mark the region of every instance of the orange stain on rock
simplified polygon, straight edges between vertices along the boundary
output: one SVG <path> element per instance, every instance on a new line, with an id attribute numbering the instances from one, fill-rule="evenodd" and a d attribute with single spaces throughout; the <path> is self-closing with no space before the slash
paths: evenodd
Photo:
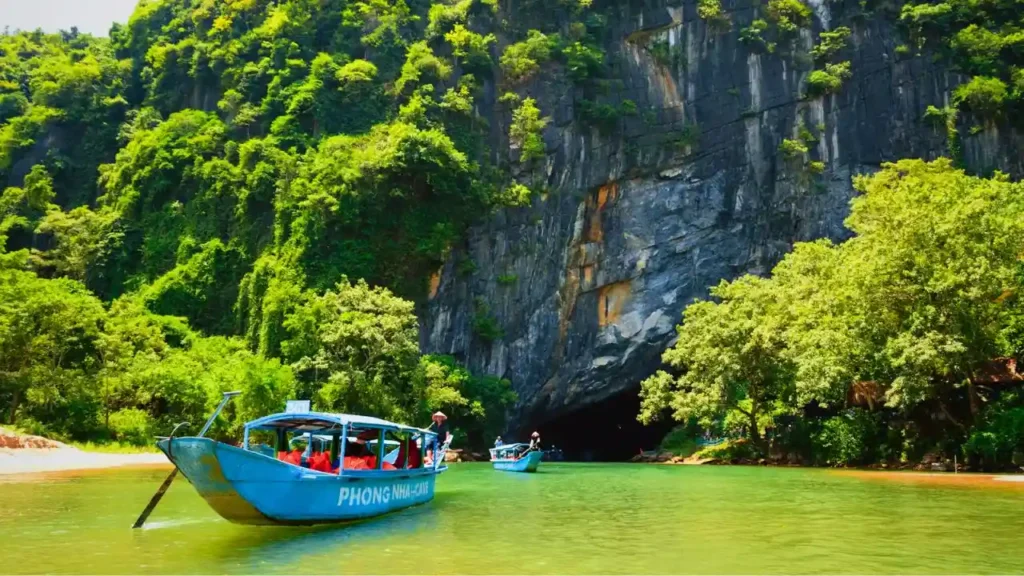
<path id="1" fill-rule="evenodd" d="M 431 275 L 429 279 L 429 299 L 433 299 L 436 295 L 438 291 L 440 285 L 441 279 L 441 269 Z"/>
<path id="2" fill-rule="evenodd" d="M 600 288 L 598 296 L 598 319 L 600 327 L 604 327 L 617 322 L 625 305 L 628 301 L 631 293 L 631 286 L 629 282 L 620 282 L 604 286 Z"/>
<path id="3" fill-rule="evenodd" d="M 614 201 L 617 197 L 618 193 L 618 183 L 613 182 L 602 186 L 598 189 L 597 206 L 597 210 L 600 211 L 605 207 L 606 203 L 610 200 Z"/>
<path id="4" fill-rule="evenodd" d="M 589 265 L 584 267 L 583 266 L 584 279 L 584 283 L 589 286 L 593 282 L 594 270 L 594 265 Z"/>
<path id="5" fill-rule="evenodd" d="M 618 184 L 615 182 L 603 185 L 599 188 L 595 198 L 588 196 L 586 204 L 589 212 L 589 225 L 587 231 L 587 242 L 599 242 L 603 241 L 602 213 L 607 203 L 616 199 L 618 195 Z"/>

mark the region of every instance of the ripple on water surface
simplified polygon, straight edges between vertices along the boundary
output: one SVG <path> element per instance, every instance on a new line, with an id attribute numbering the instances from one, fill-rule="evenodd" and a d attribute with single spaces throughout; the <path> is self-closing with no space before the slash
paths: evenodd
<path id="1" fill-rule="evenodd" d="M 764 468 L 546 464 L 535 475 L 495 472 L 486 464 L 460 464 L 439 478 L 437 496 L 432 503 L 347 527 L 244 527 L 221 521 L 184 481 L 177 481 L 143 531 L 128 528 L 166 473 L 162 470 L 128 470 L 7 478 L 0 485 L 0 534 L 5 544 L 0 560 L 1 573 L 476 573 L 501 574 L 596 573 L 1018 573 L 1024 566 L 1024 483 L 1004 483 L 1000 490 L 989 483 L 881 482 L 879 477 L 837 474 L 822 470 Z"/>

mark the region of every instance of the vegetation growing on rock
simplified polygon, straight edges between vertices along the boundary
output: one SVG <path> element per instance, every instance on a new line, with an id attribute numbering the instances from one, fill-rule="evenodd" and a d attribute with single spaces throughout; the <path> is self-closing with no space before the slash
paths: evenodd
<path id="1" fill-rule="evenodd" d="M 79 440 L 114 436 L 135 442 L 177 420 L 197 421 L 221 389 L 237 385 L 246 389 L 239 413 L 274 409 L 293 391 L 326 407 L 421 421 L 427 409 L 468 407 L 455 424 L 467 430 L 503 415 L 508 395 L 490 393 L 497 403 L 472 396 L 475 384 L 449 394 L 411 384 L 423 380 L 411 302 L 425 293 L 428 274 L 437 269 L 469 223 L 502 205 L 523 203 L 521 187 L 494 169 L 474 106 L 481 89 L 473 74 L 491 75 L 494 2 L 381 2 L 376 0 L 200 1 L 142 2 L 126 25 L 115 25 L 108 40 L 76 33 L 22 33 L 0 36 L 0 179 L 9 183 L 0 203 L 0 256 L 2 263 L 0 402 L 4 421 Z M 525 161 L 543 154 L 542 119 L 533 101 L 520 112 Z M 355 349 L 381 351 L 384 343 L 394 351 L 369 364 L 352 362 Z M 381 303 L 360 319 L 345 311 L 353 299 Z M 530 34 L 525 57 L 547 59 Z M 524 74 L 513 54 L 503 60 Z M 337 284 L 345 275 L 367 281 Z M 387 332 L 400 318 L 401 332 Z M 222 356 L 220 372 L 211 365 Z"/>

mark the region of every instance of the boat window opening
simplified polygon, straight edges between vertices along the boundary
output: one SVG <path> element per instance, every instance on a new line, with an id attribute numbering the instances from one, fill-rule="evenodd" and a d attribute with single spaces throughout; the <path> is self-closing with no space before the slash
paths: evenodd
<path id="1" fill-rule="evenodd" d="M 374 418 L 322 413 L 276 414 L 246 424 L 243 448 L 298 466 L 322 472 L 341 474 L 346 470 L 392 471 L 421 468 L 430 461 L 423 456 L 434 449 L 434 436 L 421 429 L 396 424 Z"/>

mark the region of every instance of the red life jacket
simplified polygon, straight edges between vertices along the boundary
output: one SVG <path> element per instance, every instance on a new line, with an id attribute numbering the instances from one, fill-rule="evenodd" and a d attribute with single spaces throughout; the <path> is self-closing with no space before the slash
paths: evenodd
<path id="1" fill-rule="evenodd" d="M 352 456 L 345 456 L 343 464 L 343 468 L 347 470 L 353 470 L 366 469 L 366 463 L 362 457 Z"/>
<path id="2" fill-rule="evenodd" d="M 316 453 L 311 456 L 308 461 L 310 469 L 322 472 L 328 473 L 331 471 L 330 458 L 328 454 L 320 452 L 322 453 Z"/>
<path id="3" fill-rule="evenodd" d="M 301 461 L 302 451 L 297 449 L 287 453 L 281 459 L 286 462 L 297 466 L 301 466 Z"/>

